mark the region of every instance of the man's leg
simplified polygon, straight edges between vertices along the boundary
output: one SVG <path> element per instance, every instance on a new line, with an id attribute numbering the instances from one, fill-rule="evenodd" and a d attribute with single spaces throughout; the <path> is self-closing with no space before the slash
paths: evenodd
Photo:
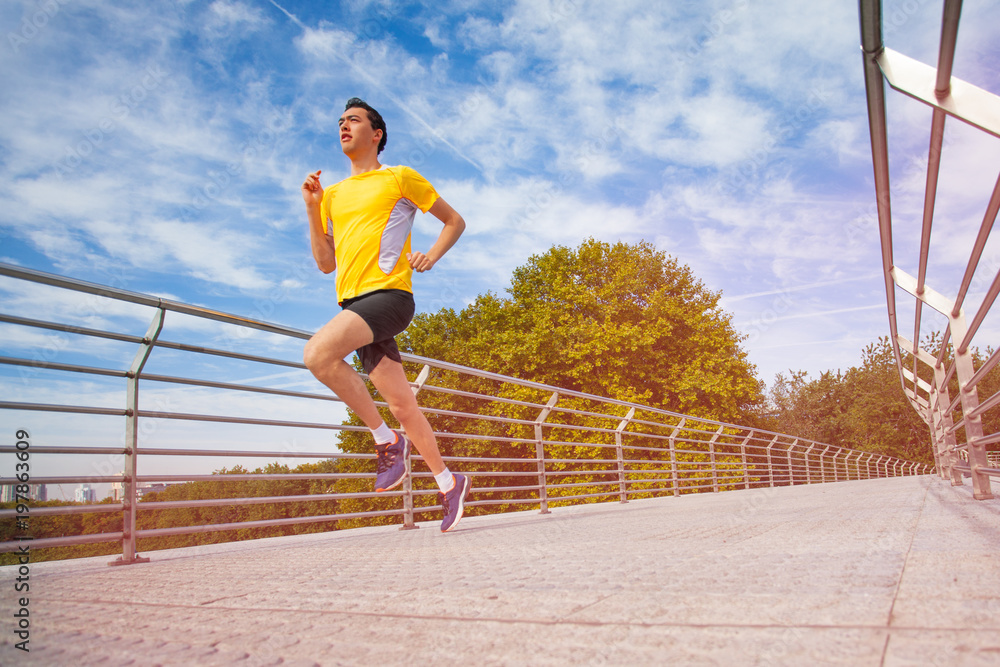
<path id="1" fill-rule="evenodd" d="M 376 367 L 368 376 L 387 404 L 391 412 L 397 419 L 434 475 L 441 473 L 446 467 L 441 457 L 432 428 L 420 408 L 401 364 L 388 357 L 383 357 Z"/>
<path id="2" fill-rule="evenodd" d="M 373 334 L 367 323 L 356 313 L 344 310 L 325 325 L 307 342 L 304 352 L 304 362 L 313 375 L 331 390 L 372 430 L 382 425 L 383 421 L 363 379 L 344 359 L 359 348 L 372 342 Z"/>
<path id="3" fill-rule="evenodd" d="M 352 311 L 344 310 L 312 337 L 305 346 L 304 357 L 306 365 L 315 376 L 335 393 L 368 426 L 376 440 L 375 449 L 377 456 L 375 490 L 379 492 L 393 489 L 404 480 L 407 474 L 406 465 L 410 445 L 408 440 L 390 430 L 384 422 L 362 378 L 344 359 L 352 351 L 370 344 L 373 339 L 372 330 L 362 317 Z"/>
<path id="4" fill-rule="evenodd" d="M 471 480 L 465 475 L 451 473 L 442 459 L 432 428 L 419 407 L 401 364 L 388 357 L 384 357 L 368 376 L 389 406 L 392 413 L 398 420 L 434 475 L 440 490 L 439 501 L 443 505 L 444 516 L 441 526 L 442 532 L 448 532 L 456 526 L 463 516 L 465 501 L 471 489 Z"/>

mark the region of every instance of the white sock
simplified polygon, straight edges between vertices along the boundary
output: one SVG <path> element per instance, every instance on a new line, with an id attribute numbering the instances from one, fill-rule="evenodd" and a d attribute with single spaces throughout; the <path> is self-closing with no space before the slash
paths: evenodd
<path id="1" fill-rule="evenodd" d="M 377 444 L 390 444 L 395 442 L 396 437 L 392 430 L 383 422 L 377 429 L 370 429 Z"/>
<path id="2" fill-rule="evenodd" d="M 450 491 L 455 485 L 455 480 L 453 475 L 447 467 L 440 473 L 433 475 L 441 492 L 446 493 Z"/>

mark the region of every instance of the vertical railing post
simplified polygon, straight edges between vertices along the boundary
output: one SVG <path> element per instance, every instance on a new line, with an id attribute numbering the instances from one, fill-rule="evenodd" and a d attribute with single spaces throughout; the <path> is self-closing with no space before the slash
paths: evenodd
<path id="1" fill-rule="evenodd" d="M 713 485 L 713 493 L 720 493 L 719 479 L 716 456 L 715 445 L 724 430 L 724 427 L 720 426 L 709 442 L 710 465 L 711 465 Z"/>
<path id="2" fill-rule="evenodd" d="M 812 482 L 810 460 L 809 457 L 815 445 L 813 442 L 806 450 L 804 454 L 804 458 L 806 462 L 806 483 L 811 484 Z"/>
<path id="3" fill-rule="evenodd" d="M 136 553 L 136 519 L 138 498 L 137 481 L 137 461 L 139 453 L 139 385 L 140 375 L 162 329 L 165 313 L 163 307 L 158 307 L 126 375 L 126 409 L 125 450 L 123 478 L 123 528 L 122 555 L 109 565 L 124 565 L 149 561 Z"/>
<path id="4" fill-rule="evenodd" d="M 403 515 L 403 524 L 399 530 L 409 530 L 419 528 L 415 523 L 414 508 L 415 507 L 412 483 L 412 462 L 409 456 L 405 462 L 407 473 L 402 485 L 404 514 Z M 422 368 L 415 380 L 411 385 L 412 392 L 416 396 L 426 383 L 429 378 L 431 367 L 425 364 Z"/>
<path id="5" fill-rule="evenodd" d="M 872 479 L 872 473 L 871 462 L 875 455 L 874 453 L 869 453 L 868 457 L 865 462 L 866 470 L 866 479 Z"/>
<path id="6" fill-rule="evenodd" d="M 822 483 L 827 483 L 827 476 L 825 464 L 825 457 L 831 446 L 826 446 L 819 456 L 820 460 L 820 472 Z"/>
<path id="7" fill-rule="evenodd" d="M 786 457 L 789 476 L 789 486 L 795 486 L 795 473 L 792 461 L 792 451 L 798 444 L 798 439 L 794 439 L 786 451 Z M 808 460 L 806 464 L 807 471 L 808 473 Z"/>
<path id="8" fill-rule="evenodd" d="M 547 480 L 545 462 L 544 440 L 542 424 L 546 421 L 559 399 L 559 392 L 553 392 L 544 408 L 542 409 L 534 423 L 537 467 L 539 479 L 539 492 L 540 514 L 546 514 L 550 513 L 548 508 L 547 489 Z"/>
<path id="9" fill-rule="evenodd" d="M 961 472 L 954 469 L 957 459 L 954 448 L 957 443 L 954 431 L 954 421 L 949 408 L 951 403 L 950 394 L 945 378 L 945 369 L 935 359 L 933 369 L 937 391 L 932 398 L 931 413 L 931 425 L 932 433 L 936 430 L 936 438 L 932 439 L 934 447 L 934 460 L 942 479 L 951 478 L 951 485 L 956 486 L 964 485 Z"/>
<path id="10" fill-rule="evenodd" d="M 676 455 L 676 438 L 686 422 L 686 418 L 682 418 L 680 422 L 677 424 L 668 440 L 670 451 L 671 468 L 672 490 L 675 497 L 679 496 L 679 484 L 678 465 Z"/>
<path id="11" fill-rule="evenodd" d="M 839 475 L 839 471 L 837 463 L 837 458 L 841 449 L 837 448 L 834 454 L 833 458 L 834 482 L 839 482 L 840 480 Z"/>
<path id="12" fill-rule="evenodd" d="M 973 497 L 978 500 L 993 499 L 989 475 L 981 470 L 990 466 L 985 447 L 980 441 L 985 437 L 981 417 L 977 411 L 979 404 L 977 386 L 970 383 L 976 372 L 971 353 L 964 340 L 968 331 L 964 314 L 960 309 L 955 309 L 950 315 L 954 354 L 954 360 L 959 387 L 969 461 L 972 474 L 973 490 Z"/>
<path id="13" fill-rule="evenodd" d="M 742 469 L 743 469 L 744 485 L 745 490 L 750 489 L 749 474 L 748 468 L 749 466 L 746 448 L 755 433 L 752 429 L 740 444 Z"/>
<path id="14" fill-rule="evenodd" d="M 634 416 L 636 411 L 632 406 L 623 420 L 621 421 L 616 429 L 615 436 L 620 493 L 620 503 L 628 503 L 624 463 L 623 440 L 622 434 Z"/>
<path id="15" fill-rule="evenodd" d="M 769 480 L 769 487 L 773 488 L 775 486 L 773 470 L 773 462 L 771 450 L 777 442 L 779 436 L 774 436 L 766 449 L 767 465 Z"/>

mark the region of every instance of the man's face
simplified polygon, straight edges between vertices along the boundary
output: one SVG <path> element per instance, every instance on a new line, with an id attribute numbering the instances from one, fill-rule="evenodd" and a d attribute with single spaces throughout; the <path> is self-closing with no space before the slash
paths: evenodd
<path id="1" fill-rule="evenodd" d="M 377 148 L 382 133 L 373 129 L 366 110 L 362 108 L 350 108 L 345 111 L 340 118 L 338 123 L 342 150 L 345 154 L 350 155 L 370 150 L 373 146 Z"/>

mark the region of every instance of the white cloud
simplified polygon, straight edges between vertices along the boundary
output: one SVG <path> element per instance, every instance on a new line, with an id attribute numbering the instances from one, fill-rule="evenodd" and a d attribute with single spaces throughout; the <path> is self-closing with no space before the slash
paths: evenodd
<path id="1" fill-rule="evenodd" d="M 251 7 L 243 3 L 224 0 L 215 0 L 208 9 L 210 15 L 209 22 L 209 27 L 213 29 L 242 30 L 248 30 L 252 31 L 260 28 L 267 23 L 261 9 Z"/>

